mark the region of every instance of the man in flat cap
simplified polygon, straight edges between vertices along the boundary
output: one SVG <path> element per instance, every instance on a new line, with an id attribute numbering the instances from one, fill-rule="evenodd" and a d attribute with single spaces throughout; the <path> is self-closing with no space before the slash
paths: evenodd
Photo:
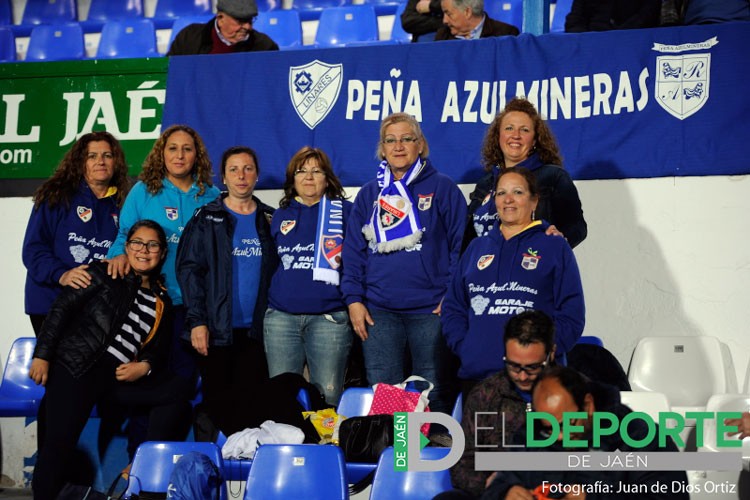
<path id="1" fill-rule="evenodd" d="M 205 24 L 192 24 L 186 27 L 177 34 L 167 54 L 169 56 L 179 55 L 216 54 L 257 51 L 279 50 L 278 46 L 270 37 L 253 29 L 253 24 L 258 12 L 256 0 L 217 0 L 217 16 Z"/>

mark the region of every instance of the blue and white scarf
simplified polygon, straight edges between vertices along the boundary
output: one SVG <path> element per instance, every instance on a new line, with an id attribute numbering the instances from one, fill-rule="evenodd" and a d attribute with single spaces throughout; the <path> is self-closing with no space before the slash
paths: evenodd
<path id="1" fill-rule="evenodd" d="M 395 180 L 385 160 L 379 166 L 377 178 L 381 190 L 369 221 L 362 229 L 371 249 L 376 252 L 383 253 L 388 253 L 404 249 L 413 248 L 422 238 L 422 228 L 413 198 L 407 186 L 419 176 L 425 165 L 420 159 L 417 160 L 400 180 Z"/>
<path id="2" fill-rule="evenodd" d="M 325 282 L 334 285 L 339 285 L 340 278 L 341 254 L 344 236 L 343 203 L 341 199 L 329 199 L 326 195 L 320 199 L 314 255 L 313 280 Z"/>

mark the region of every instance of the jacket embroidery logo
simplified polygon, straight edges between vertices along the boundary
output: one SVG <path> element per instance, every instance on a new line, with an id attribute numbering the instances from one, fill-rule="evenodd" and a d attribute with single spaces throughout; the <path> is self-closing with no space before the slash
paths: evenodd
<path id="1" fill-rule="evenodd" d="M 280 230 L 283 235 L 285 235 L 289 233 L 296 225 L 296 220 L 285 220 L 281 222 L 280 226 Z"/>
<path id="2" fill-rule="evenodd" d="M 541 256 L 537 255 L 539 251 L 535 251 L 530 248 L 528 248 L 527 252 L 523 254 L 523 259 L 521 265 L 524 269 L 529 270 L 535 270 L 541 257 Z"/>
<path id="3" fill-rule="evenodd" d="M 420 211 L 424 211 L 428 210 L 431 206 L 432 201 L 434 193 L 431 193 L 427 195 L 418 195 L 418 208 Z"/>
<path id="4" fill-rule="evenodd" d="M 491 254 L 487 254 L 489 255 L 484 255 L 479 258 L 477 262 L 477 267 L 479 270 L 483 270 L 486 268 L 494 261 L 495 255 Z"/>
<path id="5" fill-rule="evenodd" d="M 88 208 L 84 206 L 78 206 L 77 209 L 77 214 L 80 219 L 85 223 L 89 221 L 91 219 L 92 215 L 92 209 Z"/>
<path id="6" fill-rule="evenodd" d="M 167 219 L 173 221 L 178 219 L 178 209 L 173 207 L 165 207 L 165 211 Z"/>

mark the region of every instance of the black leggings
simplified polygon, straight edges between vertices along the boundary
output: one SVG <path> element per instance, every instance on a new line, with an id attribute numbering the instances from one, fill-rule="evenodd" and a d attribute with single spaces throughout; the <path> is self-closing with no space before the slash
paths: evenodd
<path id="1" fill-rule="evenodd" d="M 44 442 L 39 450 L 32 482 L 35 500 L 54 500 L 70 476 L 67 467 L 77 466 L 70 459 L 83 429 L 95 404 L 104 412 L 125 412 L 128 407 L 137 406 L 148 411 L 149 421 L 146 440 L 182 440 L 190 425 L 191 408 L 185 391 L 176 388 L 170 375 L 145 377 L 134 383 L 118 382 L 115 378 L 115 369 L 120 363 L 106 352 L 98 362 L 77 380 L 61 365 L 53 363 L 50 367 L 43 408 Z"/>

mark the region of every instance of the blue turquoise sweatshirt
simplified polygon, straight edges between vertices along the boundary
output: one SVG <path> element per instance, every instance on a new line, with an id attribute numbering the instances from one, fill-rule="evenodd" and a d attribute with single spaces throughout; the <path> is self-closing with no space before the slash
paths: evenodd
<path id="1" fill-rule="evenodd" d="M 293 199 L 288 207 L 280 208 L 275 211 L 271 224 L 271 234 L 275 243 L 280 262 L 272 278 L 269 294 L 269 307 L 291 314 L 320 314 L 347 309 L 339 286 L 313 280 L 314 246 L 316 238 L 319 208 L 319 203 L 309 207 Z M 342 203 L 344 230 L 353 204 L 345 200 L 338 200 Z"/>
<path id="2" fill-rule="evenodd" d="M 474 239 L 463 254 L 442 307 L 442 318 L 443 333 L 449 346 L 462 362 L 458 377 L 464 379 L 481 380 L 503 368 L 504 347 L 503 338 L 505 325 L 509 318 L 526 310 L 541 310 L 553 318 L 556 330 L 555 335 L 558 355 L 564 354 L 573 347 L 583 331 L 585 320 L 585 304 L 579 270 L 572 250 L 563 237 L 545 235 L 548 223 L 538 221 L 506 241 L 496 223 L 488 235 Z"/>
<path id="3" fill-rule="evenodd" d="M 467 215 L 466 200 L 457 185 L 448 177 L 440 173 L 426 160 L 426 166 L 414 182 L 408 186 L 418 212 L 423 231 L 422 239 L 413 249 L 384 253 L 372 252 L 361 230 L 368 222 L 381 189 L 375 179 L 363 186 L 356 197 L 349 221 L 343 251 L 343 278 L 341 288 L 346 304 L 362 302 L 368 307 L 394 312 L 419 313 L 431 313 L 438 305 L 445 294 L 451 275 L 458 263 Z"/>
<path id="4" fill-rule="evenodd" d="M 53 302 L 62 289 L 58 282 L 63 273 L 77 266 L 105 258 L 117 234 L 117 227 L 120 210 L 115 199 L 116 189 L 112 189 L 105 197 L 98 199 L 86 183 L 82 181 L 79 188 L 70 201 L 69 205 L 62 203 L 51 208 L 46 202 L 32 210 L 27 227 L 22 248 L 22 259 L 27 271 L 25 290 L 25 314 L 47 314 Z"/>
<path id="5" fill-rule="evenodd" d="M 180 288 L 176 278 L 175 263 L 177 249 L 182 232 L 196 209 L 217 198 L 220 192 L 215 186 L 206 187 L 203 195 L 198 195 L 199 189 L 195 182 L 187 192 L 183 192 L 170 181 L 164 177 L 162 190 L 155 195 L 149 193 L 144 183 L 140 181 L 133 187 L 127 197 L 121 212 L 119 232 L 115 241 L 106 257 L 111 258 L 125 253 L 126 236 L 132 225 L 143 219 L 150 219 L 160 224 L 167 234 L 168 250 L 163 270 L 169 295 L 174 305 L 182 305 L 182 298 Z"/>

